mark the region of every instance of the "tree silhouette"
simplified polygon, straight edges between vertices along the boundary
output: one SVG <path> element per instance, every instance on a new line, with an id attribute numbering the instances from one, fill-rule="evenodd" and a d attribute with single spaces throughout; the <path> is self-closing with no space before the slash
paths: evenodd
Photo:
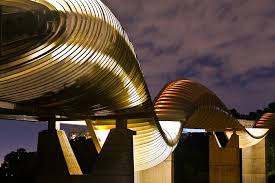
<path id="1" fill-rule="evenodd" d="M 275 113 L 275 101 L 271 103 L 266 107 L 262 110 L 263 109 L 259 109 L 254 112 L 250 112 L 249 114 L 241 114 L 235 109 L 234 108 L 230 110 L 231 114 L 238 119 L 256 120 L 257 120 L 265 113 Z"/>
<path id="2" fill-rule="evenodd" d="M 238 111 L 234 108 L 230 110 L 231 114 L 238 119 L 240 118 L 241 114 L 237 112 Z"/>
<path id="3" fill-rule="evenodd" d="M 268 141 L 268 147 L 267 151 L 268 155 L 268 174 L 269 182 L 275 182 L 275 143 L 274 138 L 275 134 L 275 130 L 273 129 L 267 139 Z M 247 114 L 241 114 L 235 109 L 234 108 L 230 110 L 231 114 L 237 118 L 238 119 L 242 119 L 253 120 L 257 121 L 264 113 L 275 113 L 275 101 L 271 103 L 266 107 L 262 110 L 263 109 L 259 109 L 254 112 L 250 112 L 247 116 Z M 273 135 L 273 140 L 272 138 Z"/>
<path id="4" fill-rule="evenodd" d="M 0 170 L 0 176 L 9 176 L 7 177 L 16 176 L 31 176 L 33 177 L 37 175 L 36 169 L 38 168 L 38 160 L 37 153 L 35 152 L 27 152 L 25 149 L 21 148 L 14 151 L 13 151 L 8 154 L 4 157 L 4 161 L 1 165 Z M 74 139 L 70 140 L 70 143 L 74 152 L 78 162 L 81 168 L 83 173 L 86 174 L 90 173 L 91 170 L 98 155 L 98 154 L 94 145 L 91 139 L 87 139 L 84 137 L 79 136 L 81 137 L 77 137 Z"/>
<path id="5" fill-rule="evenodd" d="M 36 175 L 36 170 L 35 172 L 37 160 L 36 153 L 28 152 L 26 152 L 26 150 L 22 148 L 15 150 L 5 156 L 4 161 L 1 165 L 0 171 L 0 175 L 3 176 L 32 176 Z"/>
<path id="6" fill-rule="evenodd" d="M 267 140 L 268 146 L 268 175 L 274 179 L 275 177 L 275 149 L 274 145 L 275 146 L 272 138 L 270 134 L 267 139 L 268 141 Z"/>

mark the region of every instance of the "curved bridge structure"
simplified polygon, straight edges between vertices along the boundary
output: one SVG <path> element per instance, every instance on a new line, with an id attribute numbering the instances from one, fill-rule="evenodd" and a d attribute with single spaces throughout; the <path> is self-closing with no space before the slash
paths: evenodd
<path id="1" fill-rule="evenodd" d="M 119 22 L 107 7 L 99 0 L 1 0 L 0 5 L 5 13 L 4 17 L 7 25 L 11 26 L 15 16 L 8 15 L 19 13 L 25 15 L 26 22 L 32 22 L 33 29 L 27 29 L 20 32 L 9 32 L 10 35 L 5 35 L 5 28 L 2 32 L 3 36 L 1 44 L 0 69 L 0 114 L 39 116 L 39 118 L 60 116 L 60 120 L 93 120 L 93 128 L 100 130 L 114 128 L 115 120 L 119 118 L 128 119 L 128 127 L 138 133 L 134 138 L 134 152 L 135 170 L 143 170 L 154 166 L 165 160 L 172 152 L 176 146 L 183 128 L 202 128 L 209 132 L 225 131 L 229 138 L 235 130 L 240 136 L 240 147 L 246 147 L 255 144 L 266 135 L 267 130 L 254 128 L 249 130 L 245 129 L 232 115 L 220 99 L 211 91 L 200 84 L 187 80 L 180 80 L 172 82 L 165 86 L 153 103 L 152 101 L 133 47 Z M 268 121 L 270 117 L 266 115 L 260 121 Z M 259 122 L 257 126 L 261 126 Z"/>

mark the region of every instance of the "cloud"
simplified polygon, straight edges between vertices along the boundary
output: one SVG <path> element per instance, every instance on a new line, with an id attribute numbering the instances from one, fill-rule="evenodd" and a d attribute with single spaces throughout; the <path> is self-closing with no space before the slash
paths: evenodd
<path id="1" fill-rule="evenodd" d="M 275 60 L 275 24 L 274 20 L 275 14 L 275 8 L 273 0 L 233 0 L 213 0 L 209 1 L 191 0 L 103 0 L 118 18 L 125 29 L 136 50 L 139 59 L 152 96 L 154 97 L 165 84 L 169 81 L 181 78 L 188 78 L 204 84 L 216 93 L 224 101 L 227 106 L 237 108 L 242 112 L 246 112 L 260 108 L 275 99 L 273 92 L 275 88 L 275 66 L 274 68 Z"/>

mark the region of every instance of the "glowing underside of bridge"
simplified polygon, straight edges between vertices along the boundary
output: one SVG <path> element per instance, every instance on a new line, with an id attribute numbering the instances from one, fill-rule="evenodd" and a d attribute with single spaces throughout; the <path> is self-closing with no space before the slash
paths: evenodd
<path id="1" fill-rule="evenodd" d="M 3 46 L 5 52 L 0 58 L 0 102 L 5 101 L 13 108 L 18 105 L 31 106 L 36 106 L 35 111 L 64 116 L 70 118 L 82 120 L 87 119 L 94 119 L 93 126 L 102 146 L 110 129 L 115 127 L 115 116 L 123 116 L 134 115 L 139 117 L 128 120 L 128 127 L 138 133 L 134 138 L 134 154 L 135 170 L 143 170 L 154 166 L 165 160 L 172 152 L 177 144 L 183 128 L 196 129 L 204 129 L 208 132 L 225 131 L 229 138 L 234 130 L 240 135 L 240 147 L 244 148 L 255 144 L 265 137 L 267 130 L 258 128 L 246 129 L 234 118 L 220 99 L 211 91 L 200 84 L 187 80 L 177 80 L 166 85 L 153 102 L 150 96 L 133 47 L 119 22 L 107 7 L 99 0 L 38 0 L 34 1 L 28 0 L 1 0 L 0 5 L 17 7 L 27 11 L 32 10 L 46 13 L 50 19 L 46 21 L 49 33 L 44 38 L 33 39 L 20 43 L 17 47 Z M 274 120 L 271 115 L 265 115 L 259 124 L 264 127 L 270 120 Z M 63 123 L 87 124 L 82 121 L 70 122 Z M 102 117 L 110 119 L 101 121 Z"/>

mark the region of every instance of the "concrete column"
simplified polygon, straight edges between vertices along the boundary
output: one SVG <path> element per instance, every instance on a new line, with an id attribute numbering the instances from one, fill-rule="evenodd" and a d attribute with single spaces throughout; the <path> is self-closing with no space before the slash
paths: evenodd
<path id="1" fill-rule="evenodd" d="M 240 172 L 240 155 L 239 142 L 239 138 L 234 132 L 226 146 L 226 147 L 222 148 L 218 146 L 217 141 L 214 135 L 210 135 L 209 138 L 209 182 L 212 183 L 240 183 L 241 179 Z"/>
<path id="2" fill-rule="evenodd" d="M 117 120 L 117 128 L 111 129 L 107 138 L 101 150 L 98 158 L 91 173 L 91 182 L 98 183 L 134 183 L 134 170 L 133 147 L 133 137 L 136 133 L 134 131 L 127 129 L 125 124 L 125 120 L 121 121 Z M 123 123 L 119 125 L 118 123 Z"/>
<path id="3" fill-rule="evenodd" d="M 38 155 L 38 175 L 43 176 L 56 176 L 77 175 L 82 175 L 82 172 L 75 157 L 74 153 L 71 147 L 67 137 L 63 130 L 56 130 L 56 122 L 53 118 L 48 121 L 48 129 L 41 132 L 39 132 L 38 141 L 37 151 Z M 43 182 L 43 178 L 38 182 Z"/>
<path id="4" fill-rule="evenodd" d="M 86 124 L 89 132 L 89 136 L 90 135 L 94 145 L 97 151 L 97 153 L 100 153 L 101 149 L 101 147 L 96 135 L 93 125 L 91 120 L 86 120 Z"/>
<path id="5" fill-rule="evenodd" d="M 54 118 L 49 120 L 48 121 L 48 131 L 55 131 L 56 129 L 56 122 Z"/>
<path id="6" fill-rule="evenodd" d="M 77 161 L 75 157 L 66 135 L 64 131 L 51 129 L 49 130 L 45 130 L 39 133 L 38 146 L 37 150 L 39 163 L 38 166 L 38 174 L 41 176 L 54 176 L 77 175 L 81 175 L 82 173 Z"/>
<path id="7" fill-rule="evenodd" d="M 262 141 L 257 144 L 253 146 L 242 149 L 242 183 L 266 183 L 267 181 L 267 170 L 266 143 L 266 139 L 263 139 Z"/>
<path id="8" fill-rule="evenodd" d="M 156 166 L 146 170 L 135 172 L 135 183 L 174 183 L 174 160 L 173 155 L 170 155 L 165 161 Z"/>

